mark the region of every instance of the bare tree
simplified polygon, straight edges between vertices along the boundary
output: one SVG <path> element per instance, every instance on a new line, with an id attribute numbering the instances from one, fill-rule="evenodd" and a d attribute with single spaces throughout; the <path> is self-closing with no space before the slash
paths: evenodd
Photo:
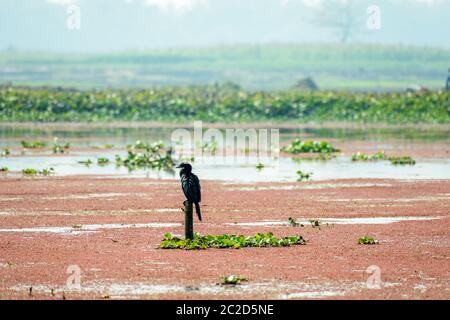
<path id="1" fill-rule="evenodd" d="M 362 1 L 352 0 L 324 0 L 314 7 L 314 11 L 313 22 L 320 27 L 331 29 L 335 33 L 336 33 L 342 43 L 348 42 L 358 30 L 362 24 L 362 20 L 365 11 L 360 7 Z"/>

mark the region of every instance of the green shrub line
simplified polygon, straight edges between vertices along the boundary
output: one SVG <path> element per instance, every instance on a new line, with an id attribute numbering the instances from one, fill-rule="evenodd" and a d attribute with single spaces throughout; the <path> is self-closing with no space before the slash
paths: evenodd
<path id="1" fill-rule="evenodd" d="M 318 121 L 374 123 L 450 123 L 450 92 L 385 93 L 317 92 L 300 92 L 295 90 L 278 92 L 248 92 L 241 89 L 232 89 L 219 85 L 188 87 L 169 87 L 142 90 L 132 89 L 122 90 L 118 89 L 92 90 L 83 91 L 46 88 L 0 87 L 0 121 L 34 121 L 47 122 L 66 121 L 70 122 L 83 121 L 93 122 L 118 120 L 129 121 L 153 121 L 200 120 L 215 122 L 286 120 L 299 122 Z"/>
<path id="2" fill-rule="evenodd" d="M 172 249 L 195 250 L 199 250 L 211 248 L 217 248 L 224 249 L 229 248 L 238 249 L 248 247 L 285 247 L 299 245 L 303 245 L 307 242 L 300 236 L 294 236 L 279 238 L 276 237 L 270 232 L 266 234 L 259 233 L 254 236 L 250 236 L 238 235 L 240 236 L 226 234 L 217 236 L 215 235 L 210 235 L 202 236 L 195 232 L 194 239 L 190 240 L 183 239 L 176 237 L 170 233 L 166 233 L 159 247 L 161 249 Z"/>

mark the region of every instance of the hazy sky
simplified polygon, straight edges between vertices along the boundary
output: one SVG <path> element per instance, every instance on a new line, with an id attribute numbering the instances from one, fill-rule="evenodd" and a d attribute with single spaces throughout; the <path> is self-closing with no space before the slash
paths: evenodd
<path id="1" fill-rule="evenodd" d="M 72 51 L 85 52 L 189 46 L 205 46 L 240 43 L 295 42 L 322 42 L 339 41 L 338 33 L 325 22 L 318 19 L 318 10 L 327 10 L 336 15 L 344 6 L 338 2 L 346 2 L 352 0 L 0 0 L 0 49 L 12 47 L 20 49 L 48 51 Z M 351 10 L 357 24 L 350 41 L 423 45 L 450 47 L 450 0 L 353 0 L 357 3 Z M 369 5 L 376 5 L 381 9 L 381 30 L 369 30 L 366 26 L 368 15 L 366 11 Z M 68 23 L 72 28 L 79 20 L 81 29 L 69 29 Z M 335 6 L 325 5 L 326 1 L 335 3 Z"/>

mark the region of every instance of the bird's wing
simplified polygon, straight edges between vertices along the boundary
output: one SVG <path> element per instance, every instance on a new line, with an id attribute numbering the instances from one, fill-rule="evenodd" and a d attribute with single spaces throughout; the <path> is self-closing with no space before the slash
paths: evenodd
<path id="1" fill-rule="evenodd" d="M 198 202 L 201 202 L 201 187 L 199 179 L 196 175 L 192 174 L 192 175 L 194 182 L 194 187 L 196 195 L 196 197 L 198 200 Z"/>
<path id="2" fill-rule="evenodd" d="M 181 182 L 182 188 L 187 200 L 188 200 L 194 203 L 198 203 L 201 202 L 201 189 L 198 177 L 196 175 L 192 174 L 181 175 Z"/>
<path id="3" fill-rule="evenodd" d="M 195 180 L 190 173 L 182 176 L 181 181 L 183 191 L 187 199 L 188 200 L 195 203 L 197 201 L 196 192 L 196 184 Z"/>

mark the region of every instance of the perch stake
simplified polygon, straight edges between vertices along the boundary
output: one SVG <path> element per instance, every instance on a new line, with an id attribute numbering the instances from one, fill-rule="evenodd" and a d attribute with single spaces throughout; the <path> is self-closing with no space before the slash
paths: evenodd
<path id="1" fill-rule="evenodd" d="M 193 227 L 193 203 L 187 200 L 182 204 L 184 204 L 185 220 L 185 239 L 187 239 L 191 240 L 194 238 Z"/>

